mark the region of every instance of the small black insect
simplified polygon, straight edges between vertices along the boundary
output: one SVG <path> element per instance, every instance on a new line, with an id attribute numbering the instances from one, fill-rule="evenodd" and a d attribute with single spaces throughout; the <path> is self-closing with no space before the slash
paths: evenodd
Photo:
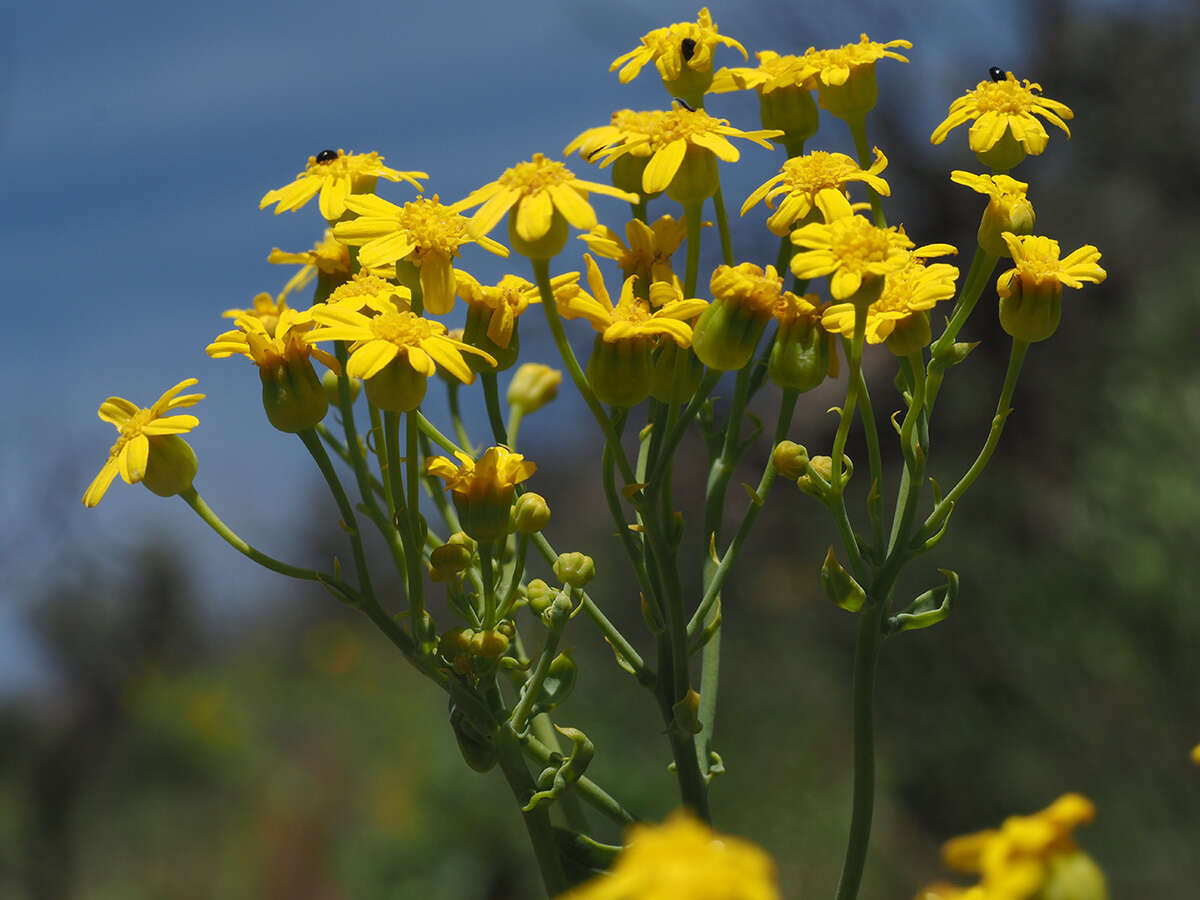
<path id="1" fill-rule="evenodd" d="M 317 163 L 326 163 L 338 159 L 338 152 L 331 149 L 325 149 L 318 153 L 315 158 Z"/>
<path id="2" fill-rule="evenodd" d="M 681 53 L 684 61 L 690 61 L 695 52 L 696 46 L 695 40 L 688 38 L 684 38 L 681 43 Z"/>
<path id="3" fill-rule="evenodd" d="M 1003 69 L 997 66 L 993 66 L 989 68 L 988 73 L 993 82 L 1000 82 L 1005 80 L 1006 74 Z"/>
<path id="4" fill-rule="evenodd" d="M 697 111 L 691 105 L 681 98 L 676 97 L 672 98 L 674 102 L 678 104 L 685 109 L 692 112 Z"/>

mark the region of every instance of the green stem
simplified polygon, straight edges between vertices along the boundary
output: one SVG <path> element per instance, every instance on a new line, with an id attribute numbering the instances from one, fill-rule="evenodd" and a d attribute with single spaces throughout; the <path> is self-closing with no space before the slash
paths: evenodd
<path id="1" fill-rule="evenodd" d="M 723 193 L 719 180 L 719 173 L 717 189 L 713 196 L 713 203 L 720 239 L 723 261 L 726 266 L 734 266 L 734 257 L 729 225 L 723 198 Z M 688 293 L 688 297 L 694 296 Z"/>
<path id="2" fill-rule="evenodd" d="M 514 406 L 510 408 L 507 428 L 508 444 L 509 448 L 515 451 L 517 448 L 519 428 L 523 418 L 523 408 L 520 406 Z"/>
<path id="3" fill-rule="evenodd" d="M 989 255 L 981 248 L 977 248 L 948 322 L 946 328 L 930 348 L 929 376 L 926 397 L 927 412 L 931 413 L 943 379 L 947 356 L 951 351 L 956 337 L 974 309 L 998 262 L 998 258 Z"/>
<path id="4" fill-rule="evenodd" d="M 571 788 L 572 792 L 577 792 L 592 806 L 618 824 L 627 825 L 637 821 L 633 815 L 594 782 L 585 776 L 580 778 Z M 527 755 L 541 764 L 547 764 L 552 760 L 554 751 L 546 744 L 533 735 L 525 735 L 519 739 Z"/>
<path id="5" fill-rule="evenodd" d="M 509 719 L 509 725 L 518 736 L 525 732 L 533 705 L 540 692 L 556 652 L 567 616 L 552 609 L 550 615 L 554 617 L 551 626 L 548 630 L 545 643 L 539 656 L 533 672 L 522 688 L 520 698 Z"/>
<path id="6" fill-rule="evenodd" d="M 701 383 L 687 406 L 679 416 L 658 453 L 659 457 L 647 476 L 646 483 L 655 484 L 662 478 L 665 467 L 673 456 L 675 449 L 685 434 L 687 427 L 693 420 L 703 404 L 718 384 L 723 373 L 717 370 L 706 370 Z"/>
<path id="7" fill-rule="evenodd" d="M 406 463 L 407 514 L 409 525 L 410 540 L 405 543 L 409 565 L 409 598 L 411 625 L 415 634 L 424 617 L 423 587 L 424 573 L 422 554 L 422 520 L 419 503 L 420 475 L 417 414 L 410 412 L 406 414 Z"/>
<path id="8" fill-rule="evenodd" d="M 775 267 L 777 272 L 780 276 L 786 276 L 789 267 L 793 246 L 789 234 L 784 235 L 781 239 L 780 246 L 777 256 Z M 796 293 L 794 285 L 792 291 Z"/>
<path id="9" fill-rule="evenodd" d="M 461 445 L 456 444 L 439 430 L 417 409 L 407 415 L 415 418 L 420 432 L 446 451 L 452 454 L 461 452 L 471 455 L 469 442 Z"/>
<path id="10" fill-rule="evenodd" d="M 865 125 L 865 115 L 848 123 L 854 142 L 859 165 L 861 169 L 868 170 L 872 162 L 870 145 L 867 139 Z M 887 224 L 880 196 L 873 188 L 867 185 L 869 199 L 875 224 L 878 228 L 886 228 Z"/>
<path id="11" fill-rule="evenodd" d="M 448 384 L 448 395 L 450 414 L 459 445 L 469 454 L 473 456 L 471 444 L 466 432 L 462 419 L 459 397 L 460 386 L 455 380 Z"/>
<path id="12" fill-rule="evenodd" d="M 521 813 L 529 836 L 548 896 L 554 898 L 567 889 L 568 884 L 557 849 L 547 807 L 543 804 Z M 499 765 L 519 806 L 524 807 L 537 789 L 523 759 L 520 743 L 507 728 L 499 728 L 495 738 Z"/>
<path id="13" fill-rule="evenodd" d="M 298 567 L 277 560 L 258 550 L 237 535 L 208 506 L 198 494 L 193 486 L 178 494 L 213 530 L 236 550 L 253 561 L 266 568 L 289 577 L 326 584 L 334 588 L 350 602 L 358 602 L 360 598 L 357 593 L 349 584 L 332 574 Z"/>
<path id="14" fill-rule="evenodd" d="M 374 446 L 379 471 L 385 475 L 382 484 L 385 504 L 387 509 L 389 522 L 394 523 L 396 519 L 396 508 L 395 499 L 392 492 L 392 483 L 386 475 L 388 471 L 386 448 L 386 442 L 384 438 L 384 431 L 379 410 L 372 404 L 368 404 L 370 419 L 372 425 L 371 432 L 375 437 Z"/>
<path id="15" fill-rule="evenodd" d="M 484 372 L 479 375 L 482 384 L 487 412 L 495 441 L 499 445 L 508 445 L 508 437 L 500 405 L 497 377 L 495 373 Z"/>
<path id="16" fill-rule="evenodd" d="M 882 531 L 883 506 L 882 493 L 882 459 L 876 423 L 864 375 L 860 366 L 857 373 L 857 391 L 859 399 L 859 408 L 868 450 L 868 457 L 872 483 L 868 496 L 868 516 L 871 523 L 874 546 L 882 551 L 883 540 Z"/>
<path id="17" fill-rule="evenodd" d="M 684 294 L 685 299 L 695 297 L 698 278 L 701 232 L 702 202 L 694 202 L 684 208 L 687 242 Z"/>

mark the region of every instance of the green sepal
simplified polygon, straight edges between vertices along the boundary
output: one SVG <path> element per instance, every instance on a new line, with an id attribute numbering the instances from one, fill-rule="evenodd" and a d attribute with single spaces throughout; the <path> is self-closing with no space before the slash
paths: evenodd
<path id="1" fill-rule="evenodd" d="M 959 584 L 958 575 L 950 569 L 938 569 L 946 579 L 946 583 L 938 587 L 925 592 L 916 598 L 906 611 L 888 618 L 886 630 L 889 634 L 926 628 L 936 624 L 947 617 L 957 599 Z"/>
<path id="2" fill-rule="evenodd" d="M 781 387 L 804 393 L 817 387 L 826 379 L 830 365 L 831 343 L 827 334 L 813 321 L 799 319 L 785 326 L 781 325 L 776 334 L 770 350 L 767 374 L 773 382 Z"/>
<path id="3" fill-rule="evenodd" d="M 651 351 L 653 342 L 647 337 L 637 337 L 611 342 L 605 341 L 601 335 L 596 335 L 587 365 L 586 374 L 596 396 L 602 402 L 612 406 L 631 407 L 643 401 L 649 395 L 653 373 Z"/>
<path id="4" fill-rule="evenodd" d="M 858 612 L 862 607 L 866 599 L 866 592 L 849 573 L 841 565 L 836 558 L 833 547 L 831 545 L 820 570 L 820 581 L 830 599 L 838 606 L 851 612 Z"/>
<path id="5" fill-rule="evenodd" d="M 190 488 L 198 468 L 198 461 L 194 451 L 186 441 L 177 434 L 148 435 L 149 448 L 146 467 L 141 482 L 151 492 L 163 497 L 175 496 Z"/>
<path id="6" fill-rule="evenodd" d="M 689 689 L 687 695 L 672 706 L 673 718 L 673 725 L 683 733 L 690 735 L 698 734 L 703 730 L 703 726 L 699 719 L 699 712 L 700 694 L 694 690 Z"/>
<path id="7" fill-rule="evenodd" d="M 262 385 L 262 401 L 268 420 L 273 427 L 284 433 L 295 433 L 313 428 L 325 417 L 329 404 L 324 386 L 307 357 L 282 362 L 274 366 L 263 366 L 259 368 Z"/>
<path id="8" fill-rule="evenodd" d="M 508 346 L 502 347 L 490 338 L 487 333 L 493 310 L 485 304 L 467 303 L 467 313 L 462 341 L 487 353 L 497 361 L 495 367 L 488 363 L 486 359 L 475 354 L 467 354 L 463 357 L 474 372 L 494 373 L 508 369 L 515 363 L 519 354 L 520 345 L 518 329 L 519 320 L 514 320 L 513 327 Z"/>
<path id="9" fill-rule="evenodd" d="M 563 702 L 573 690 L 577 677 L 577 668 L 570 656 L 570 651 L 562 651 L 551 661 L 537 697 L 531 708 L 530 717 L 552 710 Z"/>
<path id="10" fill-rule="evenodd" d="M 403 358 L 397 357 L 390 362 L 380 371 L 364 382 L 366 393 L 369 401 L 381 410 L 389 412 L 408 412 L 417 408 L 424 398 L 427 386 L 427 378 L 418 372 Z"/>

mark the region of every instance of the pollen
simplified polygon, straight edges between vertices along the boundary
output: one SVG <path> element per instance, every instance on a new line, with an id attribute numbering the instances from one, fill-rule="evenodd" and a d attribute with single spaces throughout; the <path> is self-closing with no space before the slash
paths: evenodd
<path id="1" fill-rule="evenodd" d="M 1008 115 L 1017 115 L 1029 112 L 1035 107 L 1036 96 L 1032 91 L 1039 86 L 1026 82 L 1024 86 L 1015 80 L 1006 80 L 998 82 L 981 82 L 975 92 L 975 104 L 981 114 L 987 112 L 995 112 Z"/>
<path id="2" fill-rule="evenodd" d="M 418 346 L 422 340 L 441 334 L 445 331 L 436 324 L 410 312 L 385 312 L 370 320 L 370 328 L 377 339 L 384 340 L 399 346 Z"/>
<path id="3" fill-rule="evenodd" d="M 559 184 L 567 184 L 575 180 L 575 176 L 563 163 L 547 159 L 542 153 L 535 153 L 530 161 L 520 163 L 504 172 L 497 180 L 503 187 L 520 191 L 527 194 L 548 189 Z"/>
<path id="4" fill-rule="evenodd" d="M 845 261 L 857 261 L 863 263 L 882 262 L 887 259 L 890 246 L 888 231 L 877 228 L 866 219 L 859 216 L 851 216 L 835 221 L 831 236 L 831 249 L 836 256 Z"/>
<path id="5" fill-rule="evenodd" d="M 417 247 L 418 255 L 431 251 L 439 251 L 446 254 L 454 254 L 461 245 L 473 241 L 467 231 L 467 219 L 440 203 L 438 194 L 431 199 L 421 198 L 404 204 L 397 218 L 398 230 L 407 232 Z"/>

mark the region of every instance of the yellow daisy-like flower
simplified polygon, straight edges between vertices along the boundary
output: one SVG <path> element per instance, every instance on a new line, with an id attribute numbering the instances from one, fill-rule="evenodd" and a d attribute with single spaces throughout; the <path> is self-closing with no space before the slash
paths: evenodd
<path id="1" fill-rule="evenodd" d="M 1027 235 L 1032 233 L 1035 223 L 1035 215 L 1033 207 L 1026 195 L 1028 184 L 1014 179 L 1006 175 L 979 175 L 955 169 L 951 174 L 951 180 L 988 197 L 989 203 L 983 214 L 978 234 L 979 245 L 989 254 L 996 257 L 1008 257 L 1009 253 L 1002 234 L 1008 232 L 1018 235 Z"/>
<path id="2" fill-rule="evenodd" d="M 540 294 L 536 285 L 523 278 L 513 275 L 504 275 L 495 286 L 485 286 L 467 272 L 456 272 L 456 294 L 471 306 L 486 308 L 487 321 L 486 337 L 500 347 L 505 348 L 509 347 L 519 316 L 532 304 L 541 302 Z M 562 301 L 579 292 L 578 284 L 579 272 L 562 273 L 551 278 L 551 286 L 556 300 Z"/>
<path id="3" fill-rule="evenodd" d="M 928 344 L 930 330 L 926 312 L 941 301 L 954 298 L 959 269 L 944 263 L 926 264 L 923 256 L 910 253 L 906 265 L 898 271 L 888 274 L 880 297 L 868 306 L 865 330 L 867 344 L 879 344 L 908 330 L 902 346 L 888 345 L 905 355 Z M 822 314 L 822 326 L 829 331 L 851 337 L 854 331 L 856 310 L 853 302 L 830 305 Z"/>
<path id="4" fill-rule="evenodd" d="M 632 81 L 647 63 L 653 61 L 664 82 L 676 82 L 685 74 L 685 67 L 696 73 L 711 75 L 713 60 L 712 51 L 719 43 L 735 48 L 748 60 L 748 54 L 744 47 L 733 38 L 719 34 L 707 8 L 701 8 L 696 23 L 677 23 L 650 31 L 641 38 L 641 46 L 616 58 L 610 66 L 610 72 L 619 69 L 618 77 L 622 84 Z"/>
<path id="5" fill-rule="evenodd" d="M 151 490 L 163 496 L 173 495 L 189 487 L 196 470 L 195 455 L 179 435 L 189 432 L 199 423 L 193 415 L 166 415 L 169 411 L 192 406 L 204 398 L 204 394 L 180 394 L 183 390 L 197 383 L 193 377 L 180 382 L 166 392 L 149 408 L 140 408 L 128 400 L 115 396 L 107 398 L 98 409 L 98 417 L 118 428 L 120 436 L 110 450 L 108 459 L 83 496 L 83 504 L 90 508 L 99 504 L 117 473 L 128 485 L 143 481 Z"/>
<path id="6" fill-rule="evenodd" d="M 456 211 L 480 206 L 471 219 L 469 227 L 471 235 L 486 235 L 511 210 L 515 211 L 509 234 L 532 246 L 548 236 L 557 215 L 576 228 L 588 231 L 597 224 L 596 215 L 587 198 L 589 192 L 614 197 L 633 204 L 638 202 L 638 196 L 610 186 L 579 179 L 563 164 L 538 153 L 530 160 L 508 169 L 495 181 L 483 186 L 455 205 Z M 565 227 L 562 236 L 565 244 Z"/>
<path id="7" fill-rule="evenodd" d="M 769 855 L 755 844 L 733 836 L 716 833 L 688 813 L 680 811 L 660 825 L 635 825 L 628 831 L 627 844 L 610 872 L 599 876 L 561 896 L 558 900 L 674 900 L 681 897 L 690 900 L 781 900 L 775 867 Z"/>
<path id="8" fill-rule="evenodd" d="M 311 311 L 299 311 L 289 308 L 282 311 L 270 328 L 261 318 L 250 316 L 240 316 L 235 320 L 236 329 L 223 333 L 205 348 L 211 358 L 227 358 L 234 355 L 242 355 L 252 360 L 261 369 L 271 369 L 313 356 L 333 371 L 340 373 L 341 367 L 332 355 L 306 342 L 303 336 L 314 326 Z"/>
<path id="9" fill-rule="evenodd" d="M 999 829 L 991 829 L 951 839 L 942 848 L 943 861 L 949 868 L 981 876 L 979 884 L 967 889 L 939 883 L 924 890 L 918 897 L 960 900 L 1028 900 L 1044 891 L 1055 896 L 1077 897 L 1081 900 L 1108 900 L 1103 874 L 1076 845 L 1071 834 L 1074 828 L 1093 821 L 1095 809 L 1090 800 L 1078 794 L 1065 794 L 1045 809 L 1033 815 L 1009 817 Z"/>
<path id="10" fill-rule="evenodd" d="M 782 237 L 790 231 L 793 224 L 808 217 L 819 201 L 845 214 L 848 207 L 848 184 L 855 181 L 865 183 L 882 196 L 890 196 L 890 185 L 879 176 L 889 163 L 879 148 L 874 148 L 875 160 L 865 171 L 850 156 L 834 152 L 818 151 L 786 160 L 779 172 L 753 192 L 742 205 L 740 215 L 744 214 L 762 199 L 770 209 L 775 209 L 775 200 L 782 196 L 779 208 L 766 220 L 769 230 Z"/>
<path id="11" fill-rule="evenodd" d="M 612 113 L 609 124 L 587 129 L 570 142 L 564 149 L 564 156 L 577 151 L 585 161 L 592 162 L 598 152 L 624 140 L 628 133 L 653 133 L 658 127 L 658 122 L 668 114 L 665 110 L 651 110 L 637 111 L 630 109 L 622 109 Z M 643 155 L 647 154 L 648 150 L 644 148 Z"/>
<path id="12" fill-rule="evenodd" d="M 417 179 L 428 179 L 428 174 L 416 171 L 402 172 L 383 165 L 383 157 L 376 152 L 361 154 L 340 150 L 322 150 L 317 156 L 310 156 L 304 171 L 298 174 L 293 182 L 283 187 L 269 191 L 260 202 L 260 210 L 275 202 L 275 213 L 298 210 L 319 193 L 318 203 L 322 215 L 331 222 L 338 219 L 346 212 L 346 196 L 372 191 L 379 176 L 394 182 L 407 181 L 419 190 L 423 188 Z"/>
<path id="13" fill-rule="evenodd" d="M 345 372 L 351 378 L 371 379 L 397 358 L 402 358 L 411 368 L 424 377 L 433 376 L 439 365 L 465 383 L 473 383 L 474 376 L 463 357 L 464 352 L 488 358 L 487 354 L 462 342 L 448 337 L 446 326 L 405 311 L 385 311 L 371 318 L 340 305 L 327 305 L 312 309 L 312 315 L 319 326 L 305 335 L 305 340 L 311 343 L 327 340 L 354 341 Z"/>
<path id="14" fill-rule="evenodd" d="M 361 270 L 349 280 L 332 291 L 325 301 L 326 305 L 339 307 L 366 314 L 373 314 L 389 312 L 410 312 L 411 290 L 406 286 L 398 285 L 384 277 Z"/>
<path id="15" fill-rule="evenodd" d="M 265 292 L 255 295 L 249 308 L 234 308 L 223 311 L 221 317 L 228 318 L 253 317 L 261 320 L 268 330 L 273 330 L 280 315 L 289 308 L 283 293 L 277 298 Z"/>
<path id="16" fill-rule="evenodd" d="M 1010 168 L 1026 154 L 1037 155 L 1043 152 L 1050 137 L 1037 115 L 1059 127 L 1070 137 L 1070 131 L 1064 120 L 1073 118 L 1073 113 L 1065 104 L 1042 96 L 1041 85 L 1026 80 L 1019 83 L 1010 71 L 1002 81 L 982 81 L 951 104 L 947 118 L 935 129 L 930 139 L 934 145 L 942 143 L 950 130 L 973 119 L 969 132 L 969 146 L 976 154 L 985 154 L 998 148 L 1004 138 L 1020 146 L 1019 157 L 1009 165 L 996 168 Z"/>
<path id="17" fill-rule="evenodd" d="M 890 49 L 894 47 L 912 48 L 911 42 L 901 39 L 883 43 L 871 41 L 866 34 L 860 34 L 860 42 L 843 45 L 839 48 L 818 51 L 811 49 L 804 55 L 818 70 L 815 77 L 820 105 L 835 116 L 847 120 L 858 119 L 874 108 L 877 98 L 875 65 L 880 59 L 889 58 L 908 63 L 908 58 Z"/>
<path id="18" fill-rule="evenodd" d="M 615 260 L 620 267 L 624 278 L 635 276 L 647 284 L 659 282 L 674 283 L 676 279 L 671 264 L 671 258 L 686 238 L 687 228 L 685 221 L 675 219 L 669 215 L 664 215 L 649 225 L 637 219 L 631 219 L 626 226 L 627 245 L 609 226 L 599 225 L 589 233 L 580 237 L 597 256 Z"/>
<path id="19" fill-rule="evenodd" d="M 641 119 L 614 137 L 610 145 L 594 152 L 604 166 L 627 154 L 649 158 L 642 175 L 642 190 L 649 195 L 666 190 L 680 170 L 689 151 L 706 151 L 722 161 L 735 163 L 740 157 L 739 151 L 727 138 L 732 137 L 750 140 L 767 149 L 772 149 L 768 139 L 783 134 L 777 130 L 744 131 L 731 126 L 728 120 L 715 118 L 701 109 L 693 110 L 677 106 L 658 117 Z"/>
<path id="20" fill-rule="evenodd" d="M 723 68 L 716 73 L 709 91 L 715 93 L 754 89 L 761 94 L 788 88 L 801 88 L 809 90 L 815 87 L 815 77 L 821 69 L 812 55 L 782 55 L 773 51 L 758 51 L 756 55 L 760 64 L 756 67 Z"/>
<path id="21" fill-rule="evenodd" d="M 464 205 L 444 206 L 436 194 L 432 199 L 419 198 L 400 207 L 372 194 L 347 197 L 347 207 L 359 215 L 355 219 L 338 223 L 334 229 L 335 238 L 345 243 L 360 246 L 359 263 L 365 266 L 382 266 L 402 260 L 411 264 L 418 270 L 425 308 L 433 314 L 446 314 L 454 307 L 455 273 L 452 263 L 462 245 L 474 242 L 495 255 L 508 257 L 508 249 L 486 236 L 475 236 L 468 231 L 468 220 L 457 211 Z"/>
<path id="22" fill-rule="evenodd" d="M 515 485 L 529 478 L 536 470 L 536 464 L 505 448 L 497 446 L 490 448 L 476 461 L 465 453 L 455 452 L 459 465 L 442 456 L 427 459 L 425 467 L 427 473 L 445 480 L 461 519 L 464 531 L 477 541 L 490 541 L 503 537 L 509 529 L 510 512 L 515 496 Z"/>
<path id="23" fill-rule="evenodd" d="M 800 250 L 791 258 L 791 269 L 796 278 L 807 279 L 830 275 L 830 294 L 834 300 L 846 300 L 855 295 L 866 280 L 886 276 L 899 271 L 908 263 L 908 252 L 914 245 L 902 230 L 894 227 L 881 229 L 862 216 L 846 215 L 826 223 L 811 223 L 791 232 L 791 240 Z"/>
<path id="24" fill-rule="evenodd" d="M 1015 267 L 999 275 L 996 286 L 1000 299 L 1000 321 L 1005 331 L 1013 337 L 1030 343 L 1045 340 L 1055 332 L 1061 316 L 1061 299 L 1063 286 L 1080 289 L 1084 282 L 1101 283 L 1106 277 L 1106 271 L 1099 266 L 1100 252 L 1092 245 L 1084 245 L 1064 259 L 1060 259 L 1060 248 L 1057 242 L 1047 237 L 1027 235 L 1019 236 L 1006 233 L 1002 236 L 1010 252 Z"/>
<path id="25" fill-rule="evenodd" d="M 338 284 L 350 278 L 352 271 L 350 254 L 347 246 L 335 239 L 331 229 L 326 229 L 322 240 L 316 243 L 311 250 L 295 253 L 286 252 L 275 247 L 268 256 L 267 263 L 278 264 L 297 264 L 302 267 L 289 280 L 280 294 L 281 298 L 308 285 L 319 274 L 326 277 L 332 282 Z"/>
<path id="26" fill-rule="evenodd" d="M 612 343 L 640 338 L 651 338 L 661 335 L 669 337 L 680 346 L 690 346 L 692 330 L 688 322 L 700 314 L 708 305 L 706 301 L 697 298 L 672 300 L 656 310 L 651 310 L 649 304 L 635 297 L 633 287 L 634 278 L 625 278 L 616 306 L 612 301 L 596 262 L 590 254 L 585 254 L 588 284 L 594 296 L 581 291 L 558 305 L 562 316 L 568 319 L 582 318 L 588 321 L 606 343 Z"/>

